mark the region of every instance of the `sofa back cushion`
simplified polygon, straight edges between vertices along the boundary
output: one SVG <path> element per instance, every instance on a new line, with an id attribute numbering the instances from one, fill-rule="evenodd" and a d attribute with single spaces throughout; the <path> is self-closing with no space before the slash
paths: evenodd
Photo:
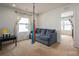
<path id="1" fill-rule="evenodd" d="M 49 31 L 51 32 L 52 33 L 53 33 L 57 30 L 54 29 Z"/>
<path id="2" fill-rule="evenodd" d="M 41 35 L 45 35 L 46 34 L 46 30 L 45 29 L 41 29 Z"/>
<path id="3" fill-rule="evenodd" d="M 47 30 L 46 35 L 50 35 L 50 33 L 55 33 L 55 30 Z"/>
<path id="4" fill-rule="evenodd" d="M 49 29 L 43 29 L 37 28 L 36 31 L 36 33 L 40 33 L 42 35 L 50 35 L 48 34 L 53 33 L 57 31 L 54 29 L 53 30 Z"/>
<path id="5" fill-rule="evenodd" d="M 36 30 L 36 33 L 41 33 L 41 31 L 38 27 Z"/>
<path id="6" fill-rule="evenodd" d="M 50 31 L 48 29 L 46 32 L 46 35 L 49 35 L 50 33 Z"/>

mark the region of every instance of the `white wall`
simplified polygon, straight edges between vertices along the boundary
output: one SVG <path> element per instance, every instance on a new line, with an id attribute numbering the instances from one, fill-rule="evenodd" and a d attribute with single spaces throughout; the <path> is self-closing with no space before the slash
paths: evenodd
<path id="1" fill-rule="evenodd" d="M 17 17 L 15 13 L 14 14 L 13 10 L 9 9 L 6 7 L 0 6 L 0 31 L 2 31 L 2 29 L 5 25 L 6 26 L 9 28 L 9 31 L 12 35 L 13 33 L 14 29 L 13 31 L 14 23 L 15 23 L 17 19 L 16 20 Z"/>
<path id="2" fill-rule="evenodd" d="M 77 4 L 76 7 L 76 16 L 75 20 L 76 18 L 75 25 L 75 40 L 76 38 L 75 43 L 75 47 L 79 48 L 79 4 Z"/>

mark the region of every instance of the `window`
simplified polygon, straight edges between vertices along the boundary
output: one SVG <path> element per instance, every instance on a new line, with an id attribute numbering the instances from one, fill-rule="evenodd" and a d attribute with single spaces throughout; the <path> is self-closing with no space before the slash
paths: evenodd
<path id="1" fill-rule="evenodd" d="M 61 23 L 61 30 L 70 30 L 68 31 L 72 30 L 72 26 L 70 21 L 68 20 L 62 20 Z"/>
<path id="2" fill-rule="evenodd" d="M 26 32 L 30 29 L 28 29 L 29 23 L 29 19 L 27 18 L 20 18 L 22 19 L 18 22 L 19 26 L 18 25 L 19 29 L 19 32 Z"/>

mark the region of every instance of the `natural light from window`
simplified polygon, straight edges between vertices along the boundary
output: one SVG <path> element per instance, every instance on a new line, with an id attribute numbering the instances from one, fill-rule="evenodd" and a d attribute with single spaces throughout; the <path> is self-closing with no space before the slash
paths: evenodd
<path id="1" fill-rule="evenodd" d="M 28 32 L 29 28 L 28 25 L 29 27 L 29 19 L 27 18 L 21 18 L 21 19 L 18 23 L 19 27 L 18 25 L 19 29 L 19 32 Z"/>
<path id="2" fill-rule="evenodd" d="M 61 23 L 61 30 L 66 30 L 71 31 L 72 30 L 72 26 L 69 20 L 62 20 Z"/>

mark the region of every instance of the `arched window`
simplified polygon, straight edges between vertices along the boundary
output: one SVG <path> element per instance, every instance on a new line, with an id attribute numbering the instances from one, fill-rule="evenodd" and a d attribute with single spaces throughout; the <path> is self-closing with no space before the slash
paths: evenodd
<path id="1" fill-rule="evenodd" d="M 29 19 L 27 18 L 21 18 L 21 19 L 18 23 L 19 27 L 18 25 L 19 29 L 19 32 L 28 32 L 29 30 L 29 26 L 28 28 L 29 24 Z"/>

